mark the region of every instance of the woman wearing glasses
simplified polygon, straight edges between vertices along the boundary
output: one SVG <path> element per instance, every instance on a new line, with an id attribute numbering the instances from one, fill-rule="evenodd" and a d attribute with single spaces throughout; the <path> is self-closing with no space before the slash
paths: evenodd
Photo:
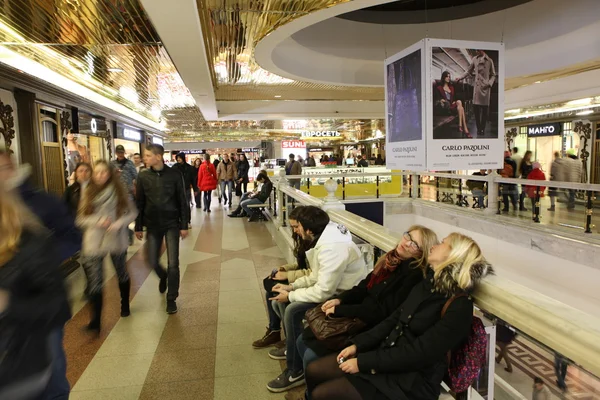
<path id="1" fill-rule="evenodd" d="M 429 265 L 426 278 L 416 285 L 399 308 L 385 320 L 370 330 L 362 333 L 351 339 L 352 344 L 337 355 L 328 356 L 311 363 L 307 370 L 307 389 L 311 399 L 316 400 L 326 399 L 351 400 L 372 399 L 376 400 L 403 399 L 433 400 L 439 398 L 441 382 L 447 370 L 447 353 L 455 349 L 468 338 L 473 319 L 473 303 L 468 294 L 489 274 L 493 273 L 491 265 L 485 260 L 478 245 L 470 238 L 458 233 L 452 233 L 439 244 L 434 245 L 429 255 Z M 446 312 L 441 311 L 448 304 Z"/>
<path id="2" fill-rule="evenodd" d="M 410 227 L 396 247 L 379 259 L 373 271 L 355 287 L 342 293 L 336 298 L 328 301 L 322 305 L 322 309 L 330 318 L 349 317 L 359 319 L 366 324 L 366 329 L 370 329 L 382 321 L 395 311 L 407 297 L 411 289 L 418 283 L 423 280 L 428 263 L 429 250 L 439 242 L 435 233 L 427 228 L 419 225 L 415 225 Z M 318 341 L 311 330 L 307 328 L 297 342 L 299 352 L 303 357 L 305 367 L 315 359 L 334 352 Z"/>

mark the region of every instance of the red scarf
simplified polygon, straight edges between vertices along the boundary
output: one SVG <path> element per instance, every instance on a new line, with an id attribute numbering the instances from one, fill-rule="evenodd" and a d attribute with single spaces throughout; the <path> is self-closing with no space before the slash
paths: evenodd
<path id="1" fill-rule="evenodd" d="M 402 260 L 397 252 L 395 248 L 386 254 L 384 258 L 379 261 L 378 264 L 372 273 L 370 280 L 367 285 L 368 290 L 372 289 L 372 287 L 386 280 L 395 270 L 401 262 Z"/>

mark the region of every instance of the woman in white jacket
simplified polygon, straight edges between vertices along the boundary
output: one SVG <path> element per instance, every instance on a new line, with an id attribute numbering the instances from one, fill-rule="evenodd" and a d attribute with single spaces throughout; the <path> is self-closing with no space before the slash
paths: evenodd
<path id="1" fill-rule="evenodd" d="M 92 179 L 85 191 L 79 208 L 76 223 L 83 231 L 83 240 L 81 253 L 82 263 L 88 278 L 88 287 L 92 309 L 92 317 L 87 329 L 97 332 L 100 331 L 102 305 L 103 271 L 103 261 L 106 256 L 110 255 L 118 277 L 121 300 L 121 316 L 126 317 L 130 315 L 129 304 L 130 280 L 126 267 L 126 257 L 129 240 L 128 235 L 128 225 L 136 219 L 137 211 L 126 191 L 116 176 L 113 168 L 105 161 L 97 161 L 94 166 Z"/>
<path id="2" fill-rule="evenodd" d="M 368 271 L 363 257 L 358 247 L 352 240 L 352 236 L 346 227 L 331 222 L 326 212 L 314 206 L 303 206 L 295 210 L 296 220 L 290 219 L 290 225 L 295 232 L 306 240 L 311 241 L 310 249 L 306 251 L 307 260 L 312 269 L 310 275 L 298 279 L 291 285 L 276 285 L 272 290 L 280 294 L 272 299 L 275 312 L 282 318 L 286 335 L 286 347 L 282 349 L 273 349 L 268 355 L 274 359 L 287 359 L 287 368 L 283 373 L 266 386 L 272 392 L 283 392 L 304 383 L 303 361 L 296 347 L 296 340 L 303 330 L 302 320 L 306 311 L 340 293 L 353 287 L 366 277 Z"/>

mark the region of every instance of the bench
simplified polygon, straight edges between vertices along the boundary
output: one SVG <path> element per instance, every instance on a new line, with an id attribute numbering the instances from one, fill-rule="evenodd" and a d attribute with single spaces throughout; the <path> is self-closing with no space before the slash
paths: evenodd
<path id="1" fill-rule="evenodd" d="M 270 206 L 269 205 L 268 203 L 264 203 L 260 204 L 251 204 L 247 206 L 248 208 L 253 209 L 258 209 L 258 220 L 266 221 L 268 219 L 267 218 L 264 213 L 265 209 Z"/>

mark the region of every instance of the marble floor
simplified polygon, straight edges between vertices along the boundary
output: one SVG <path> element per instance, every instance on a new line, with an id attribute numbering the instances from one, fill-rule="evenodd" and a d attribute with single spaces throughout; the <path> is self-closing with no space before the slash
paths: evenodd
<path id="1" fill-rule="evenodd" d="M 267 318 L 261 281 L 272 269 L 285 263 L 284 257 L 271 235 L 265 222 L 249 223 L 244 219 L 233 219 L 225 216 L 230 210 L 213 201 L 211 214 L 193 210 L 191 234 L 180 245 L 181 283 L 178 314 L 167 316 L 165 297 L 158 292 L 158 277 L 148 269 L 145 261 L 143 244 L 138 241 L 129 249 L 128 266 L 132 281 L 131 317 L 120 319 L 118 285 L 111 265 L 106 265 L 106 284 L 102 334 L 95 338 L 82 330 L 89 318 L 89 310 L 82 298 L 84 279 L 80 270 L 69 277 L 74 316 L 65 329 L 65 345 L 68 361 L 68 377 L 73 389 L 71 400 L 118 400 L 155 399 L 166 400 L 284 399 L 284 394 L 270 394 L 265 385 L 280 373 L 284 364 L 267 358 L 267 350 L 254 350 L 250 343 L 264 334 Z M 499 367 L 497 373 L 529 399 L 532 376 L 542 376 L 551 387 L 555 396 L 570 399 L 598 399 L 600 391 L 597 381 L 573 367 L 569 371 L 570 392 L 564 395 L 552 384 L 552 356 L 520 336 L 510 348 L 515 370 L 509 374 Z M 166 263 L 166 253 L 161 260 Z"/>

